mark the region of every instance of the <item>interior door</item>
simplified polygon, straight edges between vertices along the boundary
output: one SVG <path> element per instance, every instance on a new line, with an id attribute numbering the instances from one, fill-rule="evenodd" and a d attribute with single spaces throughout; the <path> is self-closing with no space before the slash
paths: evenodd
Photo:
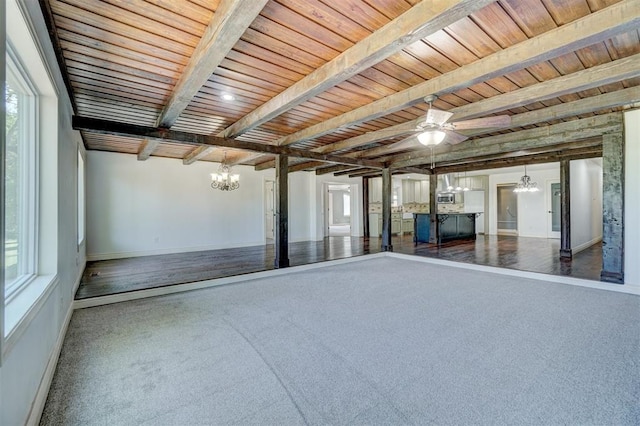
<path id="1" fill-rule="evenodd" d="M 548 238 L 561 238 L 561 190 L 559 182 L 550 182 L 548 188 L 548 196 L 547 200 L 548 210 L 547 233 Z"/>
<path id="2" fill-rule="evenodd" d="M 506 234 L 517 235 L 518 226 L 517 193 L 512 192 L 516 186 L 515 184 L 497 185 L 497 230 L 498 234 Z"/>
<path id="3" fill-rule="evenodd" d="M 265 193 L 264 191 L 265 203 L 265 236 L 268 241 L 275 238 L 274 232 L 275 228 L 275 195 L 274 188 L 275 182 L 270 180 L 266 180 L 264 185 Z"/>

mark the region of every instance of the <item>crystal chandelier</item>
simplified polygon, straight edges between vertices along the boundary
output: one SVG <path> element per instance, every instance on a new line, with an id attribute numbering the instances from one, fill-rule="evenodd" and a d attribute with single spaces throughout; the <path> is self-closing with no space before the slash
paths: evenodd
<path id="1" fill-rule="evenodd" d="M 239 188 L 239 174 L 231 174 L 231 169 L 226 163 L 226 153 L 225 151 L 224 160 L 220 165 L 218 169 L 218 173 L 211 173 L 211 188 L 218 189 L 224 191 L 231 191 Z"/>
<path id="2" fill-rule="evenodd" d="M 520 182 L 516 186 L 513 192 L 535 192 L 539 191 L 539 189 L 536 182 L 532 182 L 530 176 L 527 175 L 526 170 L 526 164 L 524 167 L 524 175 L 520 178 Z"/>

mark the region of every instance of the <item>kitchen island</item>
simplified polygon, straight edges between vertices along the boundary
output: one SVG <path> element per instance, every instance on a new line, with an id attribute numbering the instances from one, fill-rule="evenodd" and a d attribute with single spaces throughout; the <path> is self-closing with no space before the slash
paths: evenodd
<path id="1" fill-rule="evenodd" d="M 439 223 L 439 234 L 437 239 L 438 243 L 454 240 L 471 239 L 476 239 L 476 230 L 475 221 L 480 212 L 466 212 L 464 213 L 438 213 L 436 216 Z M 414 213 L 414 236 L 413 240 L 415 244 L 422 242 L 429 242 L 430 232 L 430 213 Z"/>

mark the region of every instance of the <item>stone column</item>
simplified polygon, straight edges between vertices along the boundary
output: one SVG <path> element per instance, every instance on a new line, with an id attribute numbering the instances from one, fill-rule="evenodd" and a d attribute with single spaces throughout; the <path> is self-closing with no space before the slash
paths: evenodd
<path id="1" fill-rule="evenodd" d="M 601 281 L 623 284 L 624 280 L 624 138 L 622 133 L 607 134 L 603 135 L 603 228 Z"/>

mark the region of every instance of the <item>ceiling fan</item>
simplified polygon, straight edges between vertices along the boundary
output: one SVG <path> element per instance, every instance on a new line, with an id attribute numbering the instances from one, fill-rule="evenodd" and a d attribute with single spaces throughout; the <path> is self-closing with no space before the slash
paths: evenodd
<path id="1" fill-rule="evenodd" d="M 432 107 L 432 102 L 437 99 L 437 95 L 430 95 L 424 98 L 429 107 L 423 119 L 417 124 L 410 137 L 405 139 L 399 143 L 409 140 L 416 136 L 419 143 L 428 147 L 434 147 L 445 141 L 448 145 L 455 145 L 469 138 L 468 137 L 455 131 L 480 128 L 498 128 L 508 126 L 511 122 L 511 117 L 507 115 L 493 116 L 460 121 L 449 123 L 448 121 L 454 114 L 451 112 L 439 110 Z"/>
<path id="2" fill-rule="evenodd" d="M 469 138 L 455 130 L 462 130 L 482 128 L 498 128 L 508 126 L 511 122 L 511 117 L 507 115 L 491 116 L 480 118 L 465 120 L 449 123 L 448 121 L 455 113 L 436 109 L 432 107 L 432 103 L 437 99 L 437 95 L 429 95 L 423 99 L 429 106 L 424 118 L 417 123 L 415 128 L 410 136 L 392 145 L 394 150 L 408 148 L 414 145 L 416 140 L 421 144 L 431 149 L 431 168 L 434 168 L 433 155 L 433 149 L 437 146 L 444 142 L 449 145 L 455 145 Z"/>

